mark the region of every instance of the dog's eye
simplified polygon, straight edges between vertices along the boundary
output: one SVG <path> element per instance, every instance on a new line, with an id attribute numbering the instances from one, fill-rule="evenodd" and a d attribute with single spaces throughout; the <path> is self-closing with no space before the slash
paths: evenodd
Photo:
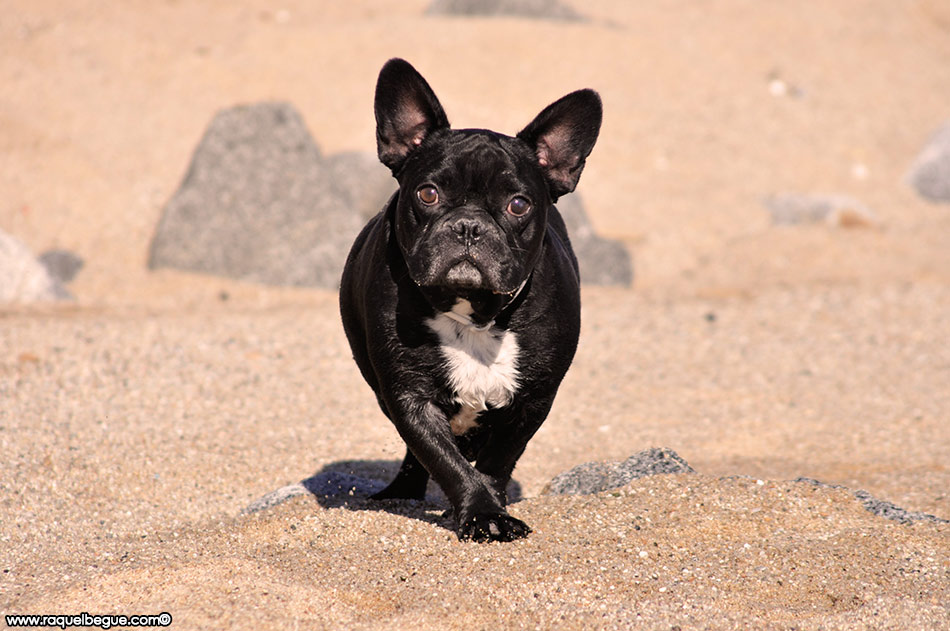
<path id="1" fill-rule="evenodd" d="M 514 196 L 509 203 L 507 207 L 507 212 L 516 217 L 521 217 L 527 214 L 531 209 L 531 202 L 523 196 Z"/>
<path id="2" fill-rule="evenodd" d="M 417 197 L 422 204 L 426 206 L 431 206 L 435 204 L 439 201 L 439 194 L 437 189 L 433 186 L 424 186 L 419 188 L 416 192 Z"/>

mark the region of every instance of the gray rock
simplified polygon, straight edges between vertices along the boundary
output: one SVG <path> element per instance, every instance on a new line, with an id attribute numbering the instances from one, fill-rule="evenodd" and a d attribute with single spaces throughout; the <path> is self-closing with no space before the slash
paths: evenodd
<path id="1" fill-rule="evenodd" d="M 556 0 L 434 0 L 425 13 L 432 15 L 495 16 L 501 15 L 574 21 L 582 21 L 586 19 L 570 7 L 562 4 Z"/>
<path id="2" fill-rule="evenodd" d="M 904 524 L 909 524 L 919 521 L 926 521 L 936 523 L 950 523 L 950 520 L 945 519 L 926 513 L 905 510 L 888 501 L 876 498 L 866 491 L 860 490 L 853 491 L 844 486 L 825 483 L 811 478 L 799 477 L 794 482 L 810 484 L 819 487 L 849 490 L 860 501 L 866 510 L 877 516 Z"/>
<path id="3" fill-rule="evenodd" d="M 559 200 L 557 206 L 567 226 L 571 243 L 577 257 L 580 270 L 581 282 L 586 285 L 629 286 L 633 283 L 633 267 L 630 254 L 622 243 L 606 239 L 595 234 L 593 227 L 584 209 L 581 196 L 575 192 Z"/>
<path id="4" fill-rule="evenodd" d="M 282 487 L 263 496 L 254 501 L 242 510 L 240 514 L 249 514 L 259 512 L 276 506 L 294 497 L 307 494 L 308 490 L 302 483 L 298 483 Z"/>
<path id="5" fill-rule="evenodd" d="M 346 152 L 331 156 L 326 162 L 326 167 L 343 203 L 360 216 L 360 224 L 364 224 L 381 210 L 396 190 L 398 185 L 388 169 L 379 162 L 376 154 L 367 152 Z"/>
<path id="6" fill-rule="evenodd" d="M 51 276 L 44 265 L 36 259 L 24 243 L 0 230 L 0 304 L 18 303 L 23 304 L 37 302 L 53 301 L 70 297 L 68 292 Z"/>
<path id="7" fill-rule="evenodd" d="M 166 206 L 151 245 L 149 268 L 168 267 L 277 285 L 337 287 L 345 256 L 364 222 L 354 200 L 362 199 L 360 187 L 377 188 L 382 175 L 380 168 L 368 173 L 348 173 L 348 169 L 363 165 L 347 156 L 338 161 L 324 158 L 297 111 L 287 103 L 266 103 L 229 108 L 216 115 L 197 148 L 183 183 Z"/>
<path id="8" fill-rule="evenodd" d="M 591 494 L 622 486 L 635 479 L 647 476 L 661 474 L 694 473 L 693 469 L 672 450 L 663 448 L 653 448 L 638 453 L 621 462 L 593 462 L 582 464 L 556 476 L 548 483 L 542 493 L 558 495 L 573 494 Z"/>
<path id="9" fill-rule="evenodd" d="M 907 178 L 911 186 L 923 197 L 931 202 L 944 203 L 950 203 L 950 121 L 937 130 L 928 143 L 913 163 Z"/>
<path id="10" fill-rule="evenodd" d="M 782 193 L 771 196 L 765 200 L 765 205 L 772 215 L 773 223 L 780 225 L 791 225 L 815 223 L 826 223 L 830 225 L 846 227 L 873 226 L 879 223 L 874 214 L 861 202 L 845 195 Z"/>
<path id="11" fill-rule="evenodd" d="M 72 281 L 84 265 L 83 259 L 74 253 L 67 250 L 53 249 L 42 253 L 39 257 L 39 262 L 45 266 L 51 277 L 61 283 L 68 283 Z"/>

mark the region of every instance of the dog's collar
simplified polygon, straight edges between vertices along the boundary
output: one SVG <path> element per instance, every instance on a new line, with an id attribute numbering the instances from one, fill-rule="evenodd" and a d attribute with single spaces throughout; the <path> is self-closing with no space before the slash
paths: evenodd
<path id="1" fill-rule="evenodd" d="M 457 322 L 474 331 L 483 332 L 489 330 L 495 324 L 495 320 L 493 319 L 486 323 L 480 325 L 475 323 L 470 316 L 464 315 L 451 310 L 447 312 L 440 312 L 445 316 Z M 509 298 L 500 311 L 502 311 L 512 304 L 520 294 L 528 282 L 528 278 L 526 278 L 517 289 L 509 294 Z"/>

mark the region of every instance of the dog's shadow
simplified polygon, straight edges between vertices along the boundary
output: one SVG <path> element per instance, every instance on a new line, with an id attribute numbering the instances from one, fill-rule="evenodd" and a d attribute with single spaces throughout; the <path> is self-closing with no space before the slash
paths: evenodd
<path id="1" fill-rule="evenodd" d="M 454 523 L 450 513 L 450 503 L 437 485 L 430 480 L 425 498 L 421 500 L 373 500 L 370 496 L 384 489 L 395 476 L 401 463 L 397 460 L 343 460 L 326 464 L 314 475 L 302 481 L 299 486 L 309 492 L 323 508 L 342 508 L 355 511 L 380 511 L 411 518 L 443 527 L 454 532 Z M 522 500 L 522 486 L 513 479 L 506 488 L 510 504 Z"/>

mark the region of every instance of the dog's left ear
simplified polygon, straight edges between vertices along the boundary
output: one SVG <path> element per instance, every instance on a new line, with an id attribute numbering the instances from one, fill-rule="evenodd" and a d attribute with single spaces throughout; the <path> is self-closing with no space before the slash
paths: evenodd
<path id="1" fill-rule="evenodd" d="M 434 130 L 449 127 L 449 122 L 439 101 L 425 79 L 405 60 L 395 58 L 388 61 L 381 70 L 376 87 L 374 108 L 377 125 L 377 147 L 379 160 L 396 174 L 400 169 L 408 156 Z"/>
<path id="2" fill-rule="evenodd" d="M 602 120 L 602 106 L 600 96 L 593 90 L 586 89 L 571 93 L 548 106 L 526 127 L 517 135 L 534 149 L 539 165 L 543 168 L 553 202 L 575 189 L 586 160 L 597 139 Z"/>

